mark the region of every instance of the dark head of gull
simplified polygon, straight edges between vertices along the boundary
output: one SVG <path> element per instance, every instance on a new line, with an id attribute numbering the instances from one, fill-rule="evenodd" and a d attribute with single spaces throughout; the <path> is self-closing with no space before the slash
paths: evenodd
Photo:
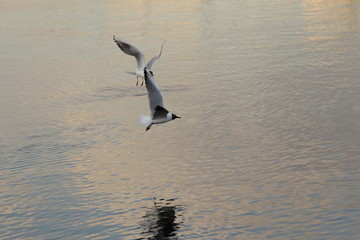
<path id="1" fill-rule="evenodd" d="M 172 114 L 172 120 L 173 120 L 177 118 L 182 118 L 177 116 L 178 115 Z"/>

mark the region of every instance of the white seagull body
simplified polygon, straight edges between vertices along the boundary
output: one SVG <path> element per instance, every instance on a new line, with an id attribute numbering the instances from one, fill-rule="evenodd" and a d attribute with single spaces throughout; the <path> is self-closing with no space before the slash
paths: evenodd
<path id="1" fill-rule="evenodd" d="M 146 67 L 153 76 L 153 74 L 151 70 L 154 63 L 154 62 L 160 58 L 165 41 L 162 44 L 159 53 L 154 57 L 145 65 L 144 62 L 144 55 L 142 51 L 138 48 L 131 44 L 123 40 L 118 37 L 113 36 L 113 40 L 117 45 L 124 53 L 135 57 L 137 63 L 136 72 L 128 72 L 129 74 L 136 75 L 137 77 L 137 81 L 136 85 L 138 85 L 138 80 L 139 76 L 142 80 L 141 86 L 143 85 L 144 77 L 144 67 Z"/>
<path id="2" fill-rule="evenodd" d="M 153 124 L 158 124 L 167 122 L 175 119 L 181 117 L 179 117 L 165 109 L 163 105 L 163 99 L 161 91 L 154 78 L 150 71 L 145 67 L 144 70 L 144 74 L 145 84 L 147 89 L 149 102 L 150 112 L 151 110 L 151 116 L 140 116 L 140 124 L 144 126 L 147 126 L 146 131 L 150 129 Z"/>

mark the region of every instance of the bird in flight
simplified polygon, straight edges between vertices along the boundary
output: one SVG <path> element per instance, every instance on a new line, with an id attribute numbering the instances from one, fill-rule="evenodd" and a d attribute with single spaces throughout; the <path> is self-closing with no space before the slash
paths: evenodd
<path id="1" fill-rule="evenodd" d="M 127 72 L 130 74 L 135 75 L 137 76 L 137 80 L 136 85 L 138 85 L 138 79 L 141 78 L 142 80 L 141 86 L 143 86 L 144 80 L 144 67 L 146 67 L 149 71 L 151 75 L 153 75 L 152 68 L 153 63 L 160 58 L 165 41 L 162 44 L 159 53 L 155 56 L 145 65 L 144 62 L 144 55 L 142 51 L 138 48 L 122 39 L 113 35 L 113 39 L 114 41 L 117 45 L 124 53 L 135 57 L 137 63 L 136 72 Z"/>
<path id="2" fill-rule="evenodd" d="M 158 124 L 167 122 L 173 120 L 177 118 L 181 118 L 165 109 L 163 103 L 163 99 L 161 91 L 154 78 L 150 71 L 145 67 L 143 71 L 145 82 L 146 87 L 148 95 L 150 111 L 151 111 L 151 116 L 140 116 L 140 125 L 147 126 L 146 131 L 147 131 L 151 128 L 153 124 Z"/>

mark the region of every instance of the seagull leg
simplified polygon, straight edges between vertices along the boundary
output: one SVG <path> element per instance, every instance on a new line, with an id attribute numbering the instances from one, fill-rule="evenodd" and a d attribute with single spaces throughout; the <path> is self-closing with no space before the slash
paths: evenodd
<path id="1" fill-rule="evenodd" d="M 152 122 L 146 129 L 147 132 L 151 127 L 153 124 Z"/>
<path id="2" fill-rule="evenodd" d="M 141 87 L 142 85 L 143 87 L 144 81 L 144 79 L 142 79 Z"/>
<path id="3" fill-rule="evenodd" d="M 138 84 L 138 75 L 137 78 L 136 87 Z"/>

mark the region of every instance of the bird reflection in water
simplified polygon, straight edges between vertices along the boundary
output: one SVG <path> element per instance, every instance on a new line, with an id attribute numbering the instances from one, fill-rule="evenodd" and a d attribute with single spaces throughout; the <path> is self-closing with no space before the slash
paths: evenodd
<path id="1" fill-rule="evenodd" d="M 142 235 L 146 236 L 138 240 L 168 240 L 179 239 L 176 235 L 179 228 L 180 222 L 178 222 L 178 218 L 183 215 L 181 215 L 181 208 L 174 204 L 175 199 L 158 199 L 154 198 L 154 207 L 150 208 L 144 216 L 144 220 L 141 224 L 144 228 Z"/>

